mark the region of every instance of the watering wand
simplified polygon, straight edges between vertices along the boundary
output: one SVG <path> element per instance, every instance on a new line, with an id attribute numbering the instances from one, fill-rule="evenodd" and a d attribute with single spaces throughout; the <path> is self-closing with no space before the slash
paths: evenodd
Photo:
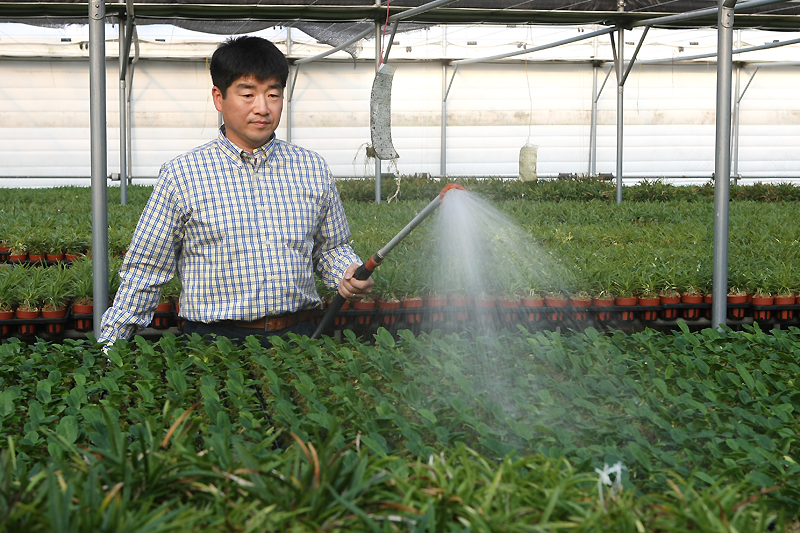
<path id="1" fill-rule="evenodd" d="M 442 189 L 438 196 L 432 201 L 394 237 L 382 248 L 370 257 L 367 262 L 359 266 L 353 274 L 354 279 L 365 280 L 369 278 L 374 270 L 379 266 L 392 249 L 401 241 L 438 207 L 443 200 L 445 193 L 452 189 L 465 190 L 463 186 L 456 184 L 449 184 Z M 346 300 L 341 294 L 337 293 L 334 299 L 327 309 L 315 331 L 310 338 L 314 339 L 319 338 L 322 333 L 330 324 Z"/>

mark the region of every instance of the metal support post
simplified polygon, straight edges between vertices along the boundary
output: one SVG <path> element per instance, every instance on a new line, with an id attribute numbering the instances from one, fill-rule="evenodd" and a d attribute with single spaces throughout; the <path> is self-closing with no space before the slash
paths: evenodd
<path id="1" fill-rule="evenodd" d="M 99 337 L 103 313 L 107 309 L 109 297 L 107 189 L 106 92 L 105 25 L 105 0 L 90 0 L 88 5 L 89 15 L 90 122 L 91 156 L 92 222 L 93 292 L 94 307 L 93 314 L 94 334 Z"/>
<path id="2" fill-rule="evenodd" d="M 441 116 L 440 139 L 440 175 L 442 178 L 446 177 L 447 157 L 447 97 L 448 93 L 447 74 L 447 61 L 442 61 L 442 97 Z"/>
<path id="3" fill-rule="evenodd" d="M 589 154 L 589 160 L 588 175 L 591 177 L 596 175 L 596 157 L 597 135 L 597 121 L 598 111 L 597 107 L 598 103 L 597 91 L 598 85 L 598 65 L 593 62 L 592 73 L 593 77 L 592 94 L 591 120 L 590 127 Z"/>
<path id="4" fill-rule="evenodd" d="M 119 112 L 120 126 L 119 151 L 120 199 L 121 205 L 127 205 L 128 162 L 127 157 L 128 153 L 127 149 L 128 143 L 127 139 L 128 133 L 127 121 L 128 107 L 128 91 L 126 86 L 128 79 L 128 58 L 132 33 L 132 19 L 122 15 L 119 19 L 119 35 L 118 44 L 119 66 Z"/>
<path id="5" fill-rule="evenodd" d="M 381 166 L 382 168 L 381 160 L 377 157 L 375 157 L 375 204 L 381 204 Z M 381 48 L 381 28 L 380 24 L 376 22 L 375 27 L 375 66 L 376 74 L 380 67 L 381 59 L 382 61 Z"/>
<path id="6" fill-rule="evenodd" d="M 286 93 L 286 109 L 285 113 L 286 119 L 286 141 L 290 143 L 292 142 L 293 119 L 292 121 L 293 94 L 297 75 L 300 66 L 294 65 L 290 66 L 288 81 L 288 87 Z M 292 74 L 292 70 L 294 70 L 294 77 Z"/>
<path id="7" fill-rule="evenodd" d="M 732 173 L 734 180 L 738 181 L 739 177 L 738 162 L 739 157 L 740 117 L 740 104 L 746 92 L 760 68 L 761 67 L 757 67 L 749 79 L 743 90 L 739 91 L 740 83 L 741 68 L 737 64 L 736 73 L 736 95 L 734 99 L 734 107 L 732 125 L 733 130 L 732 135 L 732 164 L 733 166 Z"/>
<path id="8" fill-rule="evenodd" d="M 733 102 L 732 129 L 731 136 L 731 156 L 732 174 L 735 184 L 738 183 L 738 169 L 739 125 L 740 98 L 741 66 L 737 64 L 735 67 L 735 88 Z"/>
<path id="9" fill-rule="evenodd" d="M 621 26 L 618 31 L 617 61 L 616 66 L 616 75 L 618 84 L 617 99 L 617 122 L 616 126 L 617 130 L 616 140 L 617 144 L 616 155 L 616 199 L 617 203 L 622 203 L 622 183 L 623 161 L 623 124 L 624 86 L 624 30 Z"/>
<path id="10" fill-rule="evenodd" d="M 727 305 L 729 213 L 730 179 L 730 164 L 731 106 L 732 50 L 735 0 L 719 0 L 718 27 L 716 117 L 715 170 L 715 176 L 713 270 L 712 311 L 712 327 L 720 327 L 726 324 Z"/>
<path id="11" fill-rule="evenodd" d="M 132 150 L 132 117 L 131 113 L 132 101 L 132 90 L 135 67 L 140 57 L 138 35 L 136 26 L 131 23 L 130 40 L 128 44 L 128 53 L 125 54 L 128 58 L 130 51 L 130 45 L 133 44 L 134 53 L 133 57 L 128 64 L 127 72 L 126 113 L 126 129 L 127 171 L 128 181 L 132 181 L 132 161 L 133 157 Z M 133 0 L 127 0 L 128 12 L 129 16 L 133 21 Z"/>

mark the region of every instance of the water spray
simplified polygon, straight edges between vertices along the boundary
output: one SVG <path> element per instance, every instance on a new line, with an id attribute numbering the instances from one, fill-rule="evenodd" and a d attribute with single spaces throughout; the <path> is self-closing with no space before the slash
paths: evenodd
<path id="1" fill-rule="evenodd" d="M 441 204 L 446 193 L 453 189 L 465 190 L 463 186 L 456 184 L 449 184 L 442 189 L 438 196 L 433 200 L 393 238 L 382 248 L 370 257 L 368 261 L 359 266 L 353 275 L 354 279 L 363 280 L 368 279 L 372 273 L 382 262 L 391 251 L 398 244 Z M 346 300 L 342 295 L 337 293 L 311 337 L 313 339 L 319 338 L 322 333 L 330 324 Z"/>

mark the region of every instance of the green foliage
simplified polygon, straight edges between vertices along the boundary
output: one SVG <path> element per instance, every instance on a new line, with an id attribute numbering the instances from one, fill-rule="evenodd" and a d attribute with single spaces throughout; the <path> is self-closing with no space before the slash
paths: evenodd
<path id="1" fill-rule="evenodd" d="M 398 341 L 381 328 L 372 342 L 320 340 L 274 338 L 275 348 L 266 351 L 253 337 L 240 347 L 226 340 L 181 339 L 166 334 L 158 343 L 118 341 L 106 355 L 91 341 L 26 344 L 13 338 L 0 346 L 0 442 L 5 443 L 0 465 L 0 529 L 80 530 L 103 527 L 116 531 L 155 529 L 223 531 L 232 522 L 250 530 L 343 531 L 384 530 L 394 516 L 413 530 L 620 531 L 764 531 L 796 513 L 800 491 L 797 424 L 800 329 L 763 332 L 755 327 L 745 331 L 611 334 L 508 333 L 494 338 L 402 334 Z M 598 482 L 596 470 L 622 461 L 621 492 Z"/>
<path id="2" fill-rule="evenodd" d="M 445 180 L 415 176 L 401 176 L 399 199 L 405 201 L 430 200 L 436 197 L 447 183 L 452 182 L 461 184 L 471 191 L 498 202 L 523 199 L 531 201 L 600 201 L 608 203 L 616 203 L 616 182 L 605 178 L 587 178 L 543 179 L 533 182 L 523 182 L 516 179 L 500 178 L 449 178 Z M 646 180 L 634 185 L 625 186 L 623 194 L 624 201 L 656 203 L 671 202 L 712 202 L 714 197 L 714 185 L 712 181 L 700 186 L 687 186 L 668 184 L 659 179 Z M 800 188 L 791 184 L 771 184 L 757 183 L 752 185 L 730 186 L 731 200 L 765 202 L 800 202 Z M 373 178 L 338 179 L 337 186 L 344 201 L 375 202 L 375 182 Z M 386 201 L 397 191 L 397 178 L 384 176 L 381 181 L 382 200 Z"/>

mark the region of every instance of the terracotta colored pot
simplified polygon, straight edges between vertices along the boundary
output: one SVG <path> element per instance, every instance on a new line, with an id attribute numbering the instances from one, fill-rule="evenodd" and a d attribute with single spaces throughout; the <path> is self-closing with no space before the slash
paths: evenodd
<path id="1" fill-rule="evenodd" d="M 65 258 L 65 254 L 61 253 L 63 254 L 47 254 L 45 258 L 49 261 L 60 261 L 64 259 Z"/>
<path id="2" fill-rule="evenodd" d="M 650 306 L 658 306 L 660 302 L 660 299 L 656 297 L 649 298 L 645 298 L 639 297 L 639 306 L 645 307 Z M 650 321 L 657 320 L 658 312 L 654 310 L 650 311 L 641 311 L 641 319 Z"/>
<path id="3" fill-rule="evenodd" d="M 541 318 L 541 313 L 533 310 L 544 306 L 544 298 L 531 297 L 529 298 L 523 298 L 520 302 L 522 307 L 527 309 L 527 321 L 532 322 L 539 321 Z"/>
<path id="4" fill-rule="evenodd" d="M 8 256 L 8 260 L 12 262 L 19 262 L 24 261 L 28 259 L 28 254 L 26 253 L 24 254 L 11 254 Z"/>
<path id="5" fill-rule="evenodd" d="M 359 325 L 366 325 L 370 324 L 373 312 L 376 306 L 375 302 L 371 300 L 365 301 L 364 300 L 353 302 L 353 308 L 361 312 L 358 316 L 357 319 Z"/>
<path id="6" fill-rule="evenodd" d="M 660 295 L 660 302 L 662 305 L 667 304 L 673 304 L 680 303 L 680 295 L 672 296 Z M 677 309 L 664 309 L 662 312 L 662 318 L 667 319 L 673 319 L 677 317 Z"/>
<path id="7" fill-rule="evenodd" d="M 185 320 L 184 318 L 180 317 L 179 312 L 180 314 L 180 309 L 178 301 L 176 300 L 174 304 L 175 313 L 176 317 L 176 323 L 178 328 L 182 331 Z"/>
<path id="8" fill-rule="evenodd" d="M 41 317 L 41 311 L 37 309 L 38 310 L 32 311 L 26 311 L 17 309 L 16 314 L 16 319 L 35 319 Z M 31 334 L 35 333 L 36 328 L 36 324 L 19 324 L 18 327 L 18 332 L 21 334 Z"/>
<path id="9" fill-rule="evenodd" d="M 779 297 L 776 297 L 774 301 L 774 305 L 791 305 L 795 304 L 796 298 L 795 296 L 783 296 Z M 780 310 L 776 311 L 776 318 L 783 320 L 788 320 L 793 319 L 794 314 L 794 310 L 788 309 L 786 310 Z"/>
<path id="10" fill-rule="evenodd" d="M 727 304 L 737 304 L 746 303 L 748 298 L 747 295 L 727 295 Z M 728 308 L 728 318 L 740 319 L 745 317 L 745 308 Z"/>
<path id="11" fill-rule="evenodd" d="M 74 321 L 74 328 L 79 331 L 87 331 L 92 329 L 93 325 L 93 305 L 74 304 L 72 308 L 72 315 L 78 315 L 89 316 L 90 318 L 76 318 Z"/>
<path id="12" fill-rule="evenodd" d="M 685 294 L 681 296 L 681 303 L 693 304 L 697 304 L 702 303 L 703 299 L 703 295 L 693 295 Z M 687 308 L 683 310 L 683 317 L 686 319 L 694 319 L 699 318 L 700 314 L 700 308 Z"/>
<path id="13" fill-rule="evenodd" d="M 616 297 L 615 300 L 615 305 L 620 306 L 636 306 L 638 303 L 638 297 Z M 618 315 L 619 320 L 626 321 L 630 321 L 634 320 L 636 312 L 634 311 L 621 311 Z"/>
<path id="14" fill-rule="evenodd" d="M 334 317 L 333 324 L 336 326 L 343 326 L 347 324 L 348 317 L 339 315 L 338 314 Z M 345 301 L 340 308 L 339 311 L 344 311 L 349 310 L 351 305 L 349 301 Z"/>
<path id="15" fill-rule="evenodd" d="M 46 261 L 46 255 L 44 254 L 37 254 L 29 253 L 28 256 L 29 261 L 34 262 Z"/>
<path id="16" fill-rule="evenodd" d="M 614 305 L 615 300 L 612 298 L 592 298 L 592 306 L 599 307 L 610 307 Z M 595 315 L 596 320 L 601 321 L 607 321 L 611 319 L 611 312 L 596 312 Z"/>
<path id="17" fill-rule="evenodd" d="M 447 299 L 442 297 L 429 297 L 425 299 L 425 304 L 429 309 L 431 322 L 440 323 L 444 322 L 446 317 L 445 312 L 438 310 L 434 311 L 431 309 L 436 309 L 443 308 L 447 306 Z"/>
<path id="18" fill-rule="evenodd" d="M 377 302 L 378 310 L 391 310 L 400 308 L 400 301 L 385 301 L 381 300 Z M 382 323 L 386 325 L 395 324 L 397 320 L 397 314 L 385 314 L 382 319 Z"/>
<path id="19" fill-rule="evenodd" d="M 482 323 L 493 323 L 493 318 L 494 313 L 492 310 L 496 308 L 497 305 L 495 300 L 491 299 L 478 299 L 475 303 L 478 310 L 479 318 Z"/>
<path id="20" fill-rule="evenodd" d="M 468 309 L 472 303 L 470 299 L 466 298 L 454 297 L 448 298 L 449 306 L 460 308 L 456 313 L 456 321 L 465 321 L 469 318 L 470 314 Z"/>
<path id="21" fill-rule="evenodd" d="M 774 297 L 759 297 L 753 296 L 751 303 L 755 306 L 760 306 L 773 305 L 774 301 Z M 767 310 L 754 310 L 754 320 L 769 320 L 771 317 L 771 311 Z"/>
<path id="22" fill-rule="evenodd" d="M 66 253 L 64 257 L 66 261 L 75 261 L 79 260 L 81 256 L 79 255 Z"/>
<path id="23" fill-rule="evenodd" d="M 405 309 L 419 309 L 423 307 L 424 302 L 422 298 L 410 298 L 401 301 L 401 307 Z M 420 323 L 422 319 L 422 313 L 409 312 L 406 316 L 406 320 L 408 324 Z"/>
<path id="24" fill-rule="evenodd" d="M 45 318 L 57 319 L 66 317 L 67 309 L 65 306 L 65 308 L 49 311 L 42 311 L 41 316 Z M 64 330 L 64 323 L 54 323 L 50 324 L 46 324 L 46 330 L 48 333 L 55 334 L 62 333 Z"/>
<path id="25" fill-rule="evenodd" d="M 0 311 L 0 321 L 5 320 L 9 320 L 13 319 L 14 313 L 13 309 L 8 311 Z M 4 336 L 8 335 L 10 329 L 8 325 L 0 325 L 0 336 Z"/>
<path id="26" fill-rule="evenodd" d="M 584 321 L 588 319 L 588 314 L 586 310 L 579 310 L 582 308 L 589 307 L 591 304 L 591 298 L 587 299 L 582 299 L 570 298 L 569 300 L 570 306 L 577 309 L 573 312 L 572 317 L 575 321 Z"/>
<path id="27" fill-rule="evenodd" d="M 171 317 L 156 317 L 154 316 L 149 326 L 158 329 L 165 329 L 169 327 L 171 321 Z M 172 303 L 168 302 L 163 302 L 158 304 L 155 311 L 157 313 L 165 313 L 173 311 L 173 307 Z"/>
<path id="28" fill-rule="evenodd" d="M 713 298 L 711 294 L 708 294 L 703 297 L 703 303 L 706 304 L 712 304 L 713 302 Z M 705 309 L 704 311 L 704 315 L 707 319 L 712 317 L 712 308 L 708 307 L 710 308 Z"/>
<path id="29" fill-rule="evenodd" d="M 557 308 L 555 311 L 553 311 L 548 314 L 548 319 L 552 321 L 560 321 L 564 319 L 564 312 L 558 308 L 562 308 L 567 306 L 568 302 L 568 298 L 549 297 L 545 297 L 545 306 L 548 307 Z"/>
<path id="30" fill-rule="evenodd" d="M 518 322 L 519 314 L 514 310 L 520 308 L 521 304 L 519 300 L 507 300 L 503 299 L 496 302 L 497 306 L 500 310 L 500 320 L 504 323 L 509 324 Z"/>

